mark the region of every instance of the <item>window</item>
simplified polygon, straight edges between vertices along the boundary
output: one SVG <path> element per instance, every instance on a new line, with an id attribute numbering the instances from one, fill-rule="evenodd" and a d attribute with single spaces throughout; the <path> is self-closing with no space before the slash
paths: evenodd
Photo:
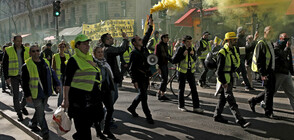
<path id="1" fill-rule="evenodd" d="M 76 24 L 75 11 L 75 7 L 73 7 L 71 8 L 70 17 L 71 17 L 69 21 L 69 26 L 72 26 Z"/>
<path id="2" fill-rule="evenodd" d="M 49 16 L 47 12 L 45 15 L 45 21 L 43 25 L 43 28 L 48 28 L 48 24 L 49 20 L 48 22 L 49 18 L 48 16 Z"/>
<path id="3" fill-rule="evenodd" d="M 107 20 L 108 18 L 108 7 L 106 6 L 108 6 L 107 2 L 99 2 L 98 5 L 99 8 L 97 9 L 99 10 L 98 13 L 98 18 L 97 19 L 98 21 L 103 20 Z"/>
<path id="4" fill-rule="evenodd" d="M 122 12 L 121 10 L 121 15 L 122 17 L 126 17 L 126 1 L 121 1 L 121 8 Z"/>
<path id="5" fill-rule="evenodd" d="M 88 22 L 87 13 L 87 6 L 85 3 L 82 7 L 82 17 L 79 19 L 81 19 L 80 23 L 87 23 Z"/>

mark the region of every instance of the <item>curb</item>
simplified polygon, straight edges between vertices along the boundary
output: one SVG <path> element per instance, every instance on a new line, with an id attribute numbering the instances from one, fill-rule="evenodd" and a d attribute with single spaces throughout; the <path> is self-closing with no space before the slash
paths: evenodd
<path id="1" fill-rule="evenodd" d="M 5 113 L 1 110 L 0 111 L 0 115 L 1 115 L 10 122 L 17 127 L 27 134 L 35 140 L 43 140 L 42 137 L 41 137 L 30 130 L 23 124 L 13 119 L 12 118 L 12 117 Z"/>

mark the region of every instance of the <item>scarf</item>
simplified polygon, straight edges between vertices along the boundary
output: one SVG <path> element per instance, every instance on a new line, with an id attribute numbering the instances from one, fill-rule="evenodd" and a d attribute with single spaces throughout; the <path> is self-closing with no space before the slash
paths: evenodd
<path id="1" fill-rule="evenodd" d="M 107 72 L 110 73 L 111 78 L 113 79 L 114 78 L 113 73 L 110 66 L 107 62 L 105 58 L 101 59 L 103 60 L 99 60 L 96 58 L 94 58 L 96 62 L 97 60 L 98 64 L 98 65 L 103 67 L 106 68 Z"/>

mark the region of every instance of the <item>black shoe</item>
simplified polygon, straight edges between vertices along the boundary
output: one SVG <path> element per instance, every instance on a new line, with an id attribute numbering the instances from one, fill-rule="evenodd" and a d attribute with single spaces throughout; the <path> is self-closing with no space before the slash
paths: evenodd
<path id="1" fill-rule="evenodd" d="M 228 123 L 228 120 L 224 119 L 223 116 L 216 116 L 215 118 L 214 116 L 214 121 L 222 123 Z"/>
<path id="2" fill-rule="evenodd" d="M 241 119 L 243 120 L 238 120 L 237 122 L 242 128 L 246 128 L 251 125 L 251 123 L 246 121 L 245 119 Z"/>
<path id="3" fill-rule="evenodd" d="M 210 88 L 210 86 L 208 84 L 204 83 L 202 87 L 203 88 Z"/>
<path id="4" fill-rule="evenodd" d="M 22 113 L 25 115 L 29 115 L 29 114 L 26 108 L 25 107 L 22 109 Z"/>
<path id="5" fill-rule="evenodd" d="M 133 117 L 138 117 L 139 116 L 136 112 L 135 110 L 134 110 L 129 107 L 127 110 L 131 113 Z"/>
<path id="6" fill-rule="evenodd" d="M 28 127 L 31 128 L 31 131 L 36 132 L 40 132 L 41 131 L 37 126 L 37 124 L 32 122 L 33 121 L 29 121 Z"/>
<path id="7" fill-rule="evenodd" d="M 199 80 L 198 83 L 199 86 L 202 87 L 203 87 L 203 85 L 202 81 Z"/>
<path id="8" fill-rule="evenodd" d="M 23 121 L 23 117 L 21 113 L 16 115 L 18 116 L 18 121 Z"/>
<path id="9" fill-rule="evenodd" d="M 154 120 L 150 117 L 148 118 L 146 118 L 147 123 L 152 124 L 154 124 Z"/>
<path id="10" fill-rule="evenodd" d="M 265 113 L 265 117 L 272 119 L 275 117 L 273 113 Z"/>
<path id="11" fill-rule="evenodd" d="M 107 137 L 106 139 L 105 135 L 102 134 L 101 131 L 97 131 L 96 133 L 96 137 L 98 137 L 103 140 L 107 140 Z"/>
<path id="12" fill-rule="evenodd" d="M 48 140 L 49 138 L 49 133 L 44 133 L 46 134 L 42 134 L 42 136 L 43 140 Z"/>
<path id="13" fill-rule="evenodd" d="M 254 98 L 252 98 L 248 100 L 249 105 L 253 113 L 254 111 L 255 113 L 255 107 L 256 103 L 252 100 L 254 100 Z"/>
<path id="14" fill-rule="evenodd" d="M 160 96 L 158 96 L 158 100 L 163 101 L 167 101 L 171 100 L 164 95 Z"/>
<path id="15" fill-rule="evenodd" d="M 104 132 L 102 133 L 107 135 L 107 138 L 113 139 L 117 139 L 116 138 L 112 133 L 113 132 L 107 131 L 102 131 Z"/>
<path id="16" fill-rule="evenodd" d="M 246 86 L 245 89 L 245 91 L 255 91 L 255 89 L 249 86 Z"/>

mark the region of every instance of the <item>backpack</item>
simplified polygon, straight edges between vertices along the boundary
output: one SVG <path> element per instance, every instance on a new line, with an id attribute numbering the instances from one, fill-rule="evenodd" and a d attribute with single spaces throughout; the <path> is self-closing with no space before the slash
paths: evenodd
<path id="1" fill-rule="evenodd" d="M 219 53 L 220 52 L 216 52 L 212 53 L 214 52 L 209 52 L 206 57 L 204 61 L 206 67 L 211 70 L 215 70 L 217 67 L 217 56 Z M 227 54 L 227 53 L 226 49 L 223 48 L 221 49 L 224 49 L 226 54 Z"/>

